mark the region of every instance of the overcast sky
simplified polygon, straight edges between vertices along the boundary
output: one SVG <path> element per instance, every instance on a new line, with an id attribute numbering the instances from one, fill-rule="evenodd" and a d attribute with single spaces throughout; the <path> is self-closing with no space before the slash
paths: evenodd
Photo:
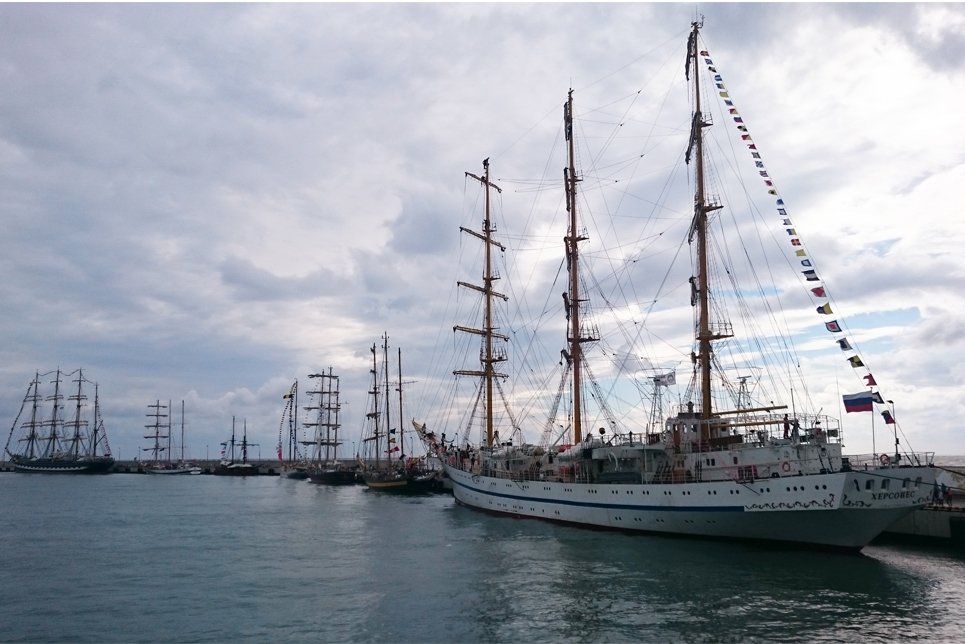
<path id="1" fill-rule="evenodd" d="M 453 286 L 470 243 L 459 239 L 458 225 L 479 227 L 478 191 L 463 178 L 491 156 L 495 182 L 505 182 L 498 206 L 507 223 L 540 217 L 529 181 L 558 177 L 564 161 L 558 139 L 562 105 L 571 86 L 583 118 L 642 89 L 662 95 L 656 79 L 682 82 L 683 54 L 695 4 L 94 5 L 0 4 L 0 415 L 5 439 L 34 371 L 83 367 L 99 387 L 114 456 L 130 460 L 143 445 L 149 402 L 186 400 L 189 456 L 215 457 L 235 415 L 244 419 L 264 458 L 273 454 L 285 394 L 293 380 L 331 366 L 341 376 L 347 441 L 357 440 L 365 410 L 370 346 L 387 330 L 392 351 L 402 348 L 410 416 L 431 417 L 451 346 Z M 965 268 L 961 186 L 965 185 L 965 129 L 959 124 L 965 91 L 965 9 L 961 5 L 843 4 L 702 4 L 703 40 L 747 124 L 848 328 L 915 450 L 965 454 Z M 837 394 L 861 390 L 808 299 L 797 298 L 801 312 L 786 312 L 804 342 L 824 343 L 801 364 L 827 379 L 811 389 L 827 412 L 837 415 Z M 509 241 L 509 263 L 540 278 L 512 288 L 536 309 L 559 298 L 551 279 L 563 258 L 559 220 L 546 218 L 545 237 L 556 245 L 532 254 L 535 237 Z M 853 414 L 845 422 L 847 453 L 871 452 L 870 416 Z M 641 196 L 618 204 L 628 227 L 649 205 Z M 640 114 L 663 105 L 635 104 Z M 603 143 L 586 139 L 588 155 Z"/>

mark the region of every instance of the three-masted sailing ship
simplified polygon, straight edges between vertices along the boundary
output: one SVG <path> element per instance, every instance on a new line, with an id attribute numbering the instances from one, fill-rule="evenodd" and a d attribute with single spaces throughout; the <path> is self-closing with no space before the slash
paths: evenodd
<path id="1" fill-rule="evenodd" d="M 388 335 L 384 333 L 383 338 L 381 370 L 378 360 L 377 345 L 371 346 L 372 362 L 372 385 L 370 391 L 370 407 L 366 414 L 366 428 L 362 444 L 362 451 L 364 456 L 362 477 L 366 485 L 371 489 L 401 494 L 415 494 L 428 492 L 438 488 L 440 483 L 437 473 L 427 468 L 424 460 L 407 457 L 405 450 L 405 434 L 403 418 L 403 385 L 401 359 L 401 349 L 398 350 L 398 378 L 396 390 L 398 394 L 398 423 L 396 427 L 391 426 L 394 419 L 391 412 L 391 384 L 389 373 Z"/>
<path id="2" fill-rule="evenodd" d="M 228 441 L 221 443 L 223 449 L 221 460 L 215 468 L 213 474 L 224 476 L 252 476 L 260 474 L 258 464 L 248 461 L 248 448 L 257 445 L 247 441 L 246 418 L 243 424 L 243 437 L 241 441 L 236 441 L 235 420 L 233 416 L 231 437 Z"/>
<path id="3" fill-rule="evenodd" d="M 470 175 L 484 189 L 486 210 L 482 232 L 462 229 L 484 244 L 485 262 L 482 285 L 460 284 L 482 294 L 482 324 L 477 328 L 456 326 L 455 331 L 481 337 L 480 368 L 454 371 L 458 378 L 478 378 L 474 408 L 467 416 L 485 427 L 480 445 L 444 452 L 444 465 L 460 504 L 493 513 L 623 530 L 720 538 L 764 540 L 846 550 L 860 549 L 896 520 L 927 502 L 935 475 L 926 455 L 906 453 L 903 459 L 884 457 L 858 465 L 843 454 L 839 422 L 818 412 L 802 411 L 792 392 L 753 395 L 743 380 L 738 387 L 720 365 L 727 356 L 716 351 L 718 344 L 734 336 L 733 326 L 719 317 L 724 308 L 712 291 L 724 270 L 713 274 L 708 255 L 723 242 L 711 240 L 710 219 L 723 207 L 708 185 L 704 139 L 713 122 L 702 104 L 702 68 L 717 72 L 698 48 L 700 23 L 693 24 L 687 48 L 687 72 L 693 104 L 685 162 L 693 161 L 693 212 L 685 242 L 692 249 L 693 271 L 689 280 L 694 318 L 690 384 L 678 409 L 658 425 L 638 434 L 620 427 L 627 419 L 612 413 L 606 400 L 616 385 L 601 386 L 593 380 L 588 353 L 601 337 L 596 325 L 583 319 L 590 299 L 581 265 L 581 244 L 589 238 L 580 224 L 581 197 L 574 142 L 574 101 L 572 89 L 564 106 L 563 129 L 567 151 L 564 184 L 568 229 L 564 238 L 567 285 L 563 298 L 567 340 L 560 359 L 561 380 L 539 445 L 526 444 L 514 415 L 495 409 L 494 394 L 507 376 L 496 370 L 506 359 L 507 334 L 499 332 L 493 317 L 496 300 L 507 299 L 494 290 L 491 250 L 502 247 L 494 238 L 490 212 L 490 191 L 500 189 L 490 181 L 488 162 L 483 176 Z M 589 431 L 588 402 L 606 428 Z M 671 379 L 656 376 L 654 400 Z M 718 76 L 703 81 L 728 97 Z M 558 417 L 563 398 L 569 402 Z"/>
<path id="4" fill-rule="evenodd" d="M 98 386 L 86 379 L 81 368 L 66 375 L 59 369 L 54 372 L 43 374 L 36 373 L 29 386 L 21 408 L 9 434 L 5 450 L 15 471 L 42 473 L 75 473 L 84 474 L 109 472 L 114 464 L 100 412 Z M 41 378 L 54 374 L 52 394 L 44 396 Z M 95 393 L 93 409 L 89 409 L 84 388 L 85 384 L 94 384 Z M 72 378 L 77 387 L 65 396 L 62 377 Z M 23 423 L 17 425 L 26 410 L 27 415 Z M 11 449 L 11 442 L 18 446 L 16 450 Z M 19 427 L 19 436 L 13 440 Z"/>
<path id="5" fill-rule="evenodd" d="M 308 376 L 318 380 L 316 389 L 308 392 L 312 397 L 312 404 L 305 407 L 306 411 L 315 412 L 314 420 L 303 424 L 307 427 L 314 427 L 315 433 L 313 441 L 305 441 L 304 445 L 310 445 L 313 451 L 308 470 L 308 477 L 314 483 L 333 485 L 351 485 L 356 483 L 357 466 L 353 463 L 350 465 L 338 462 L 338 447 L 343 443 L 339 439 L 341 405 L 340 401 L 339 378 L 330 367 L 327 373 L 323 372 Z"/>
<path id="6" fill-rule="evenodd" d="M 142 464 L 142 469 L 146 474 L 165 475 L 185 474 L 196 475 L 202 473 L 200 468 L 185 461 L 184 441 L 185 427 L 185 419 L 184 400 L 181 404 L 180 457 L 178 461 L 173 460 L 174 451 L 172 417 L 170 413 L 172 408 L 170 400 L 166 406 L 157 399 L 156 403 L 147 407 L 153 411 L 146 416 L 154 419 L 153 423 L 144 427 L 154 432 L 144 437 L 154 442 L 149 446 L 141 450 L 150 453 L 150 458 L 147 462 Z M 167 418 L 166 423 L 162 422 L 161 418 Z"/>

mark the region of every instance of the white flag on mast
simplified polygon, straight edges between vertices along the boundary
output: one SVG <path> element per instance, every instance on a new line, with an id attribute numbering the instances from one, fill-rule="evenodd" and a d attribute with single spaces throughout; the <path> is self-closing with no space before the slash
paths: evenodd
<path id="1" fill-rule="evenodd" d="M 663 386 L 675 385 L 675 372 L 671 372 L 666 374 L 655 376 L 653 379 L 655 384 Z"/>

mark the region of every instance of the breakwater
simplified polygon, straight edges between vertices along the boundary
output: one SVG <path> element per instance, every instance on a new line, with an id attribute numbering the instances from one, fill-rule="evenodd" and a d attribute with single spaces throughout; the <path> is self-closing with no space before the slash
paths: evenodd
<path id="1" fill-rule="evenodd" d="M 144 474 L 146 468 L 151 465 L 146 462 L 130 460 L 116 461 L 110 472 L 124 474 Z M 248 462 L 258 467 L 257 475 L 266 476 L 279 476 L 284 464 L 276 460 L 256 460 Z M 203 475 L 212 475 L 219 462 L 218 460 L 193 460 L 187 464 L 198 467 Z M 14 472 L 13 465 L 7 461 L 1 461 L 0 466 L 0 472 Z M 355 459 L 339 459 L 339 464 L 350 466 L 358 464 Z"/>

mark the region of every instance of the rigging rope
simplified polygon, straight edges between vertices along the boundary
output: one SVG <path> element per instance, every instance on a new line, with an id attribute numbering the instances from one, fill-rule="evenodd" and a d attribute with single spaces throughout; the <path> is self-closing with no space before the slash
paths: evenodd
<path id="1" fill-rule="evenodd" d="M 819 303 L 815 310 L 822 315 L 832 315 L 831 300 L 826 283 L 819 277 L 812 257 L 788 214 L 786 205 L 768 172 L 761 155 L 748 130 L 707 50 L 701 50 L 699 54 L 713 79 L 718 96 L 722 100 L 744 143 L 767 190 L 767 194 L 774 198 L 777 217 L 781 221 L 780 225 L 788 235 L 787 239 L 789 248 L 793 253 L 794 261 L 799 262 L 800 280 L 812 283 L 809 288 L 812 303 Z M 848 354 L 847 361 L 856 370 L 862 370 L 867 375 L 859 376 L 868 390 L 873 404 L 885 407 L 885 402 L 879 391 L 874 377 L 848 338 L 843 335 L 834 339 L 841 350 Z M 825 329 L 833 334 L 844 334 L 847 324 L 837 318 L 824 323 Z M 888 425 L 896 423 L 890 412 L 886 409 L 880 412 Z"/>

